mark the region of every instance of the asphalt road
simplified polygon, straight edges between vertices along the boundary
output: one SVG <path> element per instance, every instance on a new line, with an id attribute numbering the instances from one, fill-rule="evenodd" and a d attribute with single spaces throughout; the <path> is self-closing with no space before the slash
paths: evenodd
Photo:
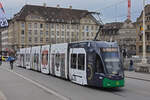
<path id="1" fill-rule="evenodd" d="M 66 80 L 60 79 L 55 77 L 30 70 L 27 70 L 23 68 L 15 67 L 13 71 L 10 71 L 9 67 L 7 64 L 3 64 L 0 69 L 0 89 L 3 93 L 6 96 L 7 100 L 150 100 L 150 82 L 139 80 L 127 78 L 126 79 L 125 87 L 121 88 L 113 89 L 99 89 L 90 87 L 86 87 L 75 84 L 70 82 Z"/>

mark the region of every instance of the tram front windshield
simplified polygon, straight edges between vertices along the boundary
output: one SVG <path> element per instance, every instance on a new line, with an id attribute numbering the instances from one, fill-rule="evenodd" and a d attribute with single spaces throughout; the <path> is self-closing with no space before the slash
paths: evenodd
<path id="1" fill-rule="evenodd" d="M 109 75 L 110 74 L 119 74 L 119 73 L 121 70 L 120 62 L 118 48 L 101 48 L 102 54 L 103 59 L 106 67 L 106 69 Z"/>

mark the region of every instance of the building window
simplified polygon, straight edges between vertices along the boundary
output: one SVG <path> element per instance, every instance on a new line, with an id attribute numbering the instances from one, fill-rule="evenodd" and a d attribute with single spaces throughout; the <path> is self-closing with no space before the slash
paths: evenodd
<path id="1" fill-rule="evenodd" d="M 22 29 L 21 34 L 24 35 L 24 30 L 23 31 Z"/>
<path id="2" fill-rule="evenodd" d="M 72 32 L 72 38 L 74 36 L 74 32 Z"/>
<path id="3" fill-rule="evenodd" d="M 57 31 L 57 36 L 59 36 L 59 31 Z"/>
<path id="4" fill-rule="evenodd" d="M 40 35 L 43 35 L 43 31 L 41 29 L 40 31 Z"/>
<path id="5" fill-rule="evenodd" d="M 54 28 L 54 24 L 51 24 L 51 28 L 53 29 Z"/>
<path id="6" fill-rule="evenodd" d="M 92 38 L 94 35 L 92 31 L 91 34 Z"/>
<path id="7" fill-rule="evenodd" d="M 150 36 L 148 32 L 146 32 L 147 36 L 147 40 L 150 40 Z"/>
<path id="8" fill-rule="evenodd" d="M 24 48 L 24 45 L 22 45 L 22 48 Z"/>
<path id="9" fill-rule="evenodd" d="M 52 31 L 52 36 L 54 36 L 54 31 Z"/>
<path id="10" fill-rule="evenodd" d="M 150 53 L 150 45 L 147 45 L 146 48 L 146 52 L 149 53 Z"/>
<path id="11" fill-rule="evenodd" d="M 32 37 L 29 37 L 29 42 L 32 42 Z"/>
<path id="12" fill-rule="evenodd" d="M 87 37 L 89 37 L 89 32 L 87 32 Z"/>
<path id="13" fill-rule="evenodd" d="M 64 38 L 61 39 L 62 43 L 64 42 Z"/>
<path id="14" fill-rule="evenodd" d="M 28 26 L 30 28 L 32 28 L 32 23 L 29 23 Z"/>
<path id="15" fill-rule="evenodd" d="M 143 50 L 142 46 L 139 46 L 139 53 L 142 53 L 143 51 Z"/>
<path id="16" fill-rule="evenodd" d="M 24 43 L 24 37 L 22 37 L 21 40 L 22 43 Z"/>
<path id="17" fill-rule="evenodd" d="M 89 31 L 89 26 L 86 26 L 86 31 Z"/>
<path id="18" fill-rule="evenodd" d="M 38 40 L 37 36 L 36 38 L 35 36 L 34 41 L 37 42 Z"/>
<path id="19" fill-rule="evenodd" d="M 32 35 L 32 30 L 28 30 L 28 34 L 31 35 Z"/>
<path id="20" fill-rule="evenodd" d="M 69 23 L 67 26 L 67 29 L 70 29 Z"/>
<path id="21" fill-rule="evenodd" d="M 79 29 L 79 25 L 77 25 L 77 31 Z"/>
<path id="22" fill-rule="evenodd" d="M 68 38 L 70 34 L 68 31 L 67 34 Z"/>
<path id="23" fill-rule="evenodd" d="M 48 35 L 48 31 L 46 31 L 46 35 Z"/>
<path id="24" fill-rule="evenodd" d="M 94 29 L 92 25 L 91 28 L 92 31 Z"/>
<path id="25" fill-rule="evenodd" d="M 34 23 L 34 28 L 37 28 L 37 23 Z"/>
<path id="26" fill-rule="evenodd" d="M 147 29 L 150 30 L 150 25 L 147 25 Z"/>
<path id="27" fill-rule="evenodd" d="M 48 29 L 48 24 L 46 24 L 46 29 Z"/>
<path id="28" fill-rule="evenodd" d="M 84 32 L 82 32 L 82 36 L 84 37 Z"/>
<path id="29" fill-rule="evenodd" d="M 40 28 L 43 28 L 43 24 L 40 24 Z"/>
<path id="30" fill-rule="evenodd" d="M 84 30 L 84 26 L 82 26 L 83 31 Z"/>
<path id="31" fill-rule="evenodd" d="M 59 29 L 59 24 L 57 24 L 57 29 Z"/>
<path id="32" fill-rule="evenodd" d="M 142 36 L 140 34 L 139 39 L 141 42 L 142 40 Z"/>
<path id="33" fill-rule="evenodd" d="M 72 25 L 72 29 L 74 29 L 74 25 Z"/>
<path id="34" fill-rule="evenodd" d="M 46 40 L 47 44 L 49 42 L 49 38 L 47 36 Z"/>
<path id="35" fill-rule="evenodd" d="M 54 43 L 55 43 L 55 39 L 53 38 L 51 38 L 51 42 Z"/>
<path id="36" fill-rule="evenodd" d="M 34 30 L 34 34 L 37 35 L 37 30 Z"/>
<path id="37" fill-rule="evenodd" d="M 24 28 L 25 26 L 25 24 L 23 23 L 21 23 L 21 27 Z"/>
<path id="38" fill-rule="evenodd" d="M 62 31 L 62 36 L 64 36 L 64 31 Z"/>
<path id="39" fill-rule="evenodd" d="M 62 29 L 64 29 L 64 23 L 62 26 Z"/>
<path id="40" fill-rule="evenodd" d="M 40 42 L 43 42 L 43 37 L 41 37 L 40 40 Z"/>
<path id="41" fill-rule="evenodd" d="M 98 26 L 96 26 L 96 30 L 98 30 Z"/>
<path id="42" fill-rule="evenodd" d="M 79 36 L 79 32 L 77 32 L 77 40 Z"/>

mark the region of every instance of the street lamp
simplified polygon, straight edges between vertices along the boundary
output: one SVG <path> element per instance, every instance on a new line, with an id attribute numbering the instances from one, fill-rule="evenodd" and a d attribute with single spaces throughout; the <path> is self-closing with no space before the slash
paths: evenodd
<path id="1" fill-rule="evenodd" d="M 143 0 L 143 54 L 142 63 L 147 63 L 146 55 L 146 51 L 145 38 L 145 0 Z"/>

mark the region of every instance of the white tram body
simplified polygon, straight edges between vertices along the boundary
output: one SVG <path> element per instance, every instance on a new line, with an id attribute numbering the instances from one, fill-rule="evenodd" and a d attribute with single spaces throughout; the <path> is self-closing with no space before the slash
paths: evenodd
<path id="1" fill-rule="evenodd" d="M 86 52 L 84 48 L 70 48 L 69 57 L 70 58 L 69 61 L 69 77 L 72 82 L 79 83 L 77 84 L 87 85 L 86 72 Z"/>
<path id="2" fill-rule="evenodd" d="M 26 48 L 22 48 L 20 51 L 20 64 L 18 64 L 22 67 L 25 67 L 25 56 Z"/>
<path id="3" fill-rule="evenodd" d="M 17 52 L 18 56 L 17 65 L 20 66 L 25 67 L 28 69 L 37 70 L 35 71 L 40 71 L 41 73 L 48 74 L 62 78 L 70 80 L 70 81 L 78 84 L 85 85 L 108 88 L 115 87 L 123 87 L 124 85 L 124 75 L 123 68 L 120 56 L 119 48 L 118 44 L 114 42 L 96 41 L 82 41 L 84 42 L 64 43 L 56 44 L 40 46 L 33 47 L 20 49 L 20 50 L 21 51 Z M 113 59 L 118 59 L 114 61 Z"/>
<path id="4" fill-rule="evenodd" d="M 25 61 L 25 65 L 26 69 L 30 69 L 32 67 L 30 66 L 31 60 L 31 49 L 33 48 L 29 47 L 31 48 L 26 48 Z"/>
<path id="5" fill-rule="evenodd" d="M 68 43 L 64 43 L 60 44 L 52 44 L 51 46 L 50 61 L 50 74 L 55 75 L 55 76 L 67 79 L 68 77 L 67 78 L 68 74 L 67 76 L 68 72 L 67 61 L 68 57 L 67 59 L 68 55 L 67 51 L 68 49 Z"/>
<path id="6" fill-rule="evenodd" d="M 41 47 L 41 72 L 47 74 L 51 73 L 50 72 L 49 65 L 50 59 L 49 61 L 50 57 L 49 58 L 50 54 L 50 45 L 45 45 Z"/>
<path id="7" fill-rule="evenodd" d="M 41 58 L 40 60 L 41 54 L 41 46 L 35 46 L 37 47 L 32 47 L 31 54 L 31 68 L 32 70 L 41 71 L 40 62 Z"/>
<path id="8" fill-rule="evenodd" d="M 20 57 L 20 51 L 21 50 L 17 51 L 17 56 L 16 63 L 15 61 L 16 66 L 21 66 Z"/>

